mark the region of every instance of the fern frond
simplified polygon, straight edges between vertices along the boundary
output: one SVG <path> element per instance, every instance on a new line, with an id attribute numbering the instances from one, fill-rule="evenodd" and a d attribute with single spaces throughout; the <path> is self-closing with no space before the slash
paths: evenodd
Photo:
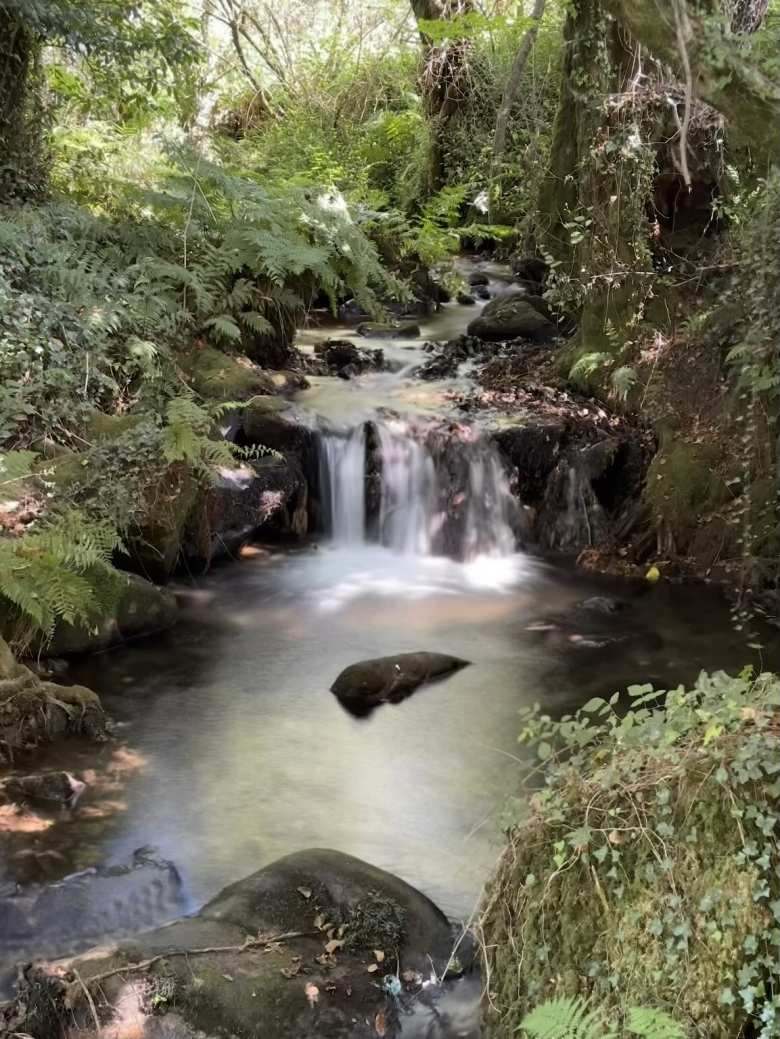
<path id="1" fill-rule="evenodd" d="M 629 1009 L 627 1018 L 626 1027 L 629 1032 L 644 1039 L 686 1039 L 685 1029 L 666 1012 L 658 1009 L 633 1007 Z"/>
<path id="2" fill-rule="evenodd" d="M 542 1004 L 525 1016 L 519 1028 L 534 1039 L 614 1039 L 614 1031 L 608 1029 L 603 1019 L 597 1012 L 589 1010 L 585 1001 L 579 997 L 561 997 Z"/>

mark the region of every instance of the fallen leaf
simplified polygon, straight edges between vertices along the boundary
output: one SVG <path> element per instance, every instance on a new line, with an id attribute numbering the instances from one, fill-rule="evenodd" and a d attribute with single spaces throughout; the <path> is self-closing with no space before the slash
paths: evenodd
<path id="1" fill-rule="evenodd" d="M 227 981 L 232 982 L 235 980 L 234 979 L 231 975 L 227 974 L 223 974 L 222 977 Z"/>
<path id="2" fill-rule="evenodd" d="M 382 963 L 385 959 L 385 955 L 384 951 L 380 950 L 374 950 L 374 955 L 378 963 Z"/>
<path id="3" fill-rule="evenodd" d="M 310 899 L 312 895 L 311 889 L 304 887 L 298 887 L 297 890 L 306 900 Z"/>
<path id="4" fill-rule="evenodd" d="M 378 1011 L 375 1017 L 374 1025 L 377 1036 L 384 1037 L 386 1034 L 386 1023 L 384 1011 Z"/>
<path id="5" fill-rule="evenodd" d="M 337 950 L 341 948 L 344 944 L 344 940 L 335 939 L 331 939 L 325 946 L 325 951 L 329 954 L 333 954 Z"/>
<path id="6" fill-rule="evenodd" d="M 367 971 L 370 973 L 374 973 L 378 970 L 378 966 L 376 963 L 372 964 L 367 967 Z"/>
<path id="7" fill-rule="evenodd" d="M 314 926 L 318 929 L 322 930 L 325 922 L 325 918 L 322 913 L 318 913 L 314 919 Z"/>
<path id="8" fill-rule="evenodd" d="M 319 990 L 317 986 L 310 982 L 306 984 L 305 989 L 306 998 L 312 1007 L 317 1003 L 319 996 Z"/>

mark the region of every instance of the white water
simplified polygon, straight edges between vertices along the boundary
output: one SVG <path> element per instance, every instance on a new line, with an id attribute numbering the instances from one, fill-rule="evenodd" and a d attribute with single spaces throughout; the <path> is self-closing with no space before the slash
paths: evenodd
<path id="1" fill-rule="evenodd" d="M 378 513 L 372 525 L 366 502 L 366 478 L 371 465 L 367 456 L 366 427 L 360 424 L 348 433 L 323 433 L 320 438 L 320 478 L 328 531 L 336 545 L 357 545 L 369 542 L 368 528 L 375 526 L 377 543 L 403 555 L 417 557 L 448 556 L 469 562 L 482 558 L 507 558 L 515 554 L 517 506 L 495 446 L 471 428 L 460 426 L 452 432 L 398 419 L 374 422 L 378 458 L 373 463 L 381 486 Z"/>

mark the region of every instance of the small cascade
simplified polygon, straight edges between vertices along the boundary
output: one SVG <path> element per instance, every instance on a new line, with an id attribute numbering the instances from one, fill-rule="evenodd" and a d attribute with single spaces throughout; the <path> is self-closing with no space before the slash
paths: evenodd
<path id="1" fill-rule="evenodd" d="M 365 482 L 366 464 L 366 435 L 365 426 L 361 424 L 346 435 L 329 433 L 320 435 L 320 486 L 325 515 L 325 529 L 337 544 L 364 543 L 366 530 Z"/>
<path id="2" fill-rule="evenodd" d="M 359 426 L 348 433 L 323 432 L 320 437 L 320 479 L 328 531 L 338 544 L 355 544 L 373 540 L 408 556 L 446 556 L 464 561 L 486 556 L 505 557 L 515 552 L 521 517 L 495 444 L 469 427 L 385 419 Z"/>

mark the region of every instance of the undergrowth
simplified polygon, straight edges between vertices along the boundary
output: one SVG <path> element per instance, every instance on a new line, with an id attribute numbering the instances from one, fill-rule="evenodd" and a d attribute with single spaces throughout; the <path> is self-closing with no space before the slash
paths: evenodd
<path id="1" fill-rule="evenodd" d="M 525 1013 L 547 999 L 582 997 L 618 1022 L 632 1005 L 669 1011 L 692 1038 L 737 1039 L 749 1024 L 760 1039 L 775 1037 L 780 1019 L 780 854 L 777 829 L 777 800 L 780 789 L 780 682 L 775 676 L 702 675 L 693 688 L 661 692 L 646 686 L 630 688 L 631 708 L 623 712 L 620 697 L 592 700 L 578 713 L 555 722 L 536 708 L 526 711 L 521 741 L 536 750 L 545 784 L 532 798 L 530 814 L 510 829 L 509 843 L 490 888 L 481 923 L 488 999 L 488 1036 L 511 1036 Z"/>

